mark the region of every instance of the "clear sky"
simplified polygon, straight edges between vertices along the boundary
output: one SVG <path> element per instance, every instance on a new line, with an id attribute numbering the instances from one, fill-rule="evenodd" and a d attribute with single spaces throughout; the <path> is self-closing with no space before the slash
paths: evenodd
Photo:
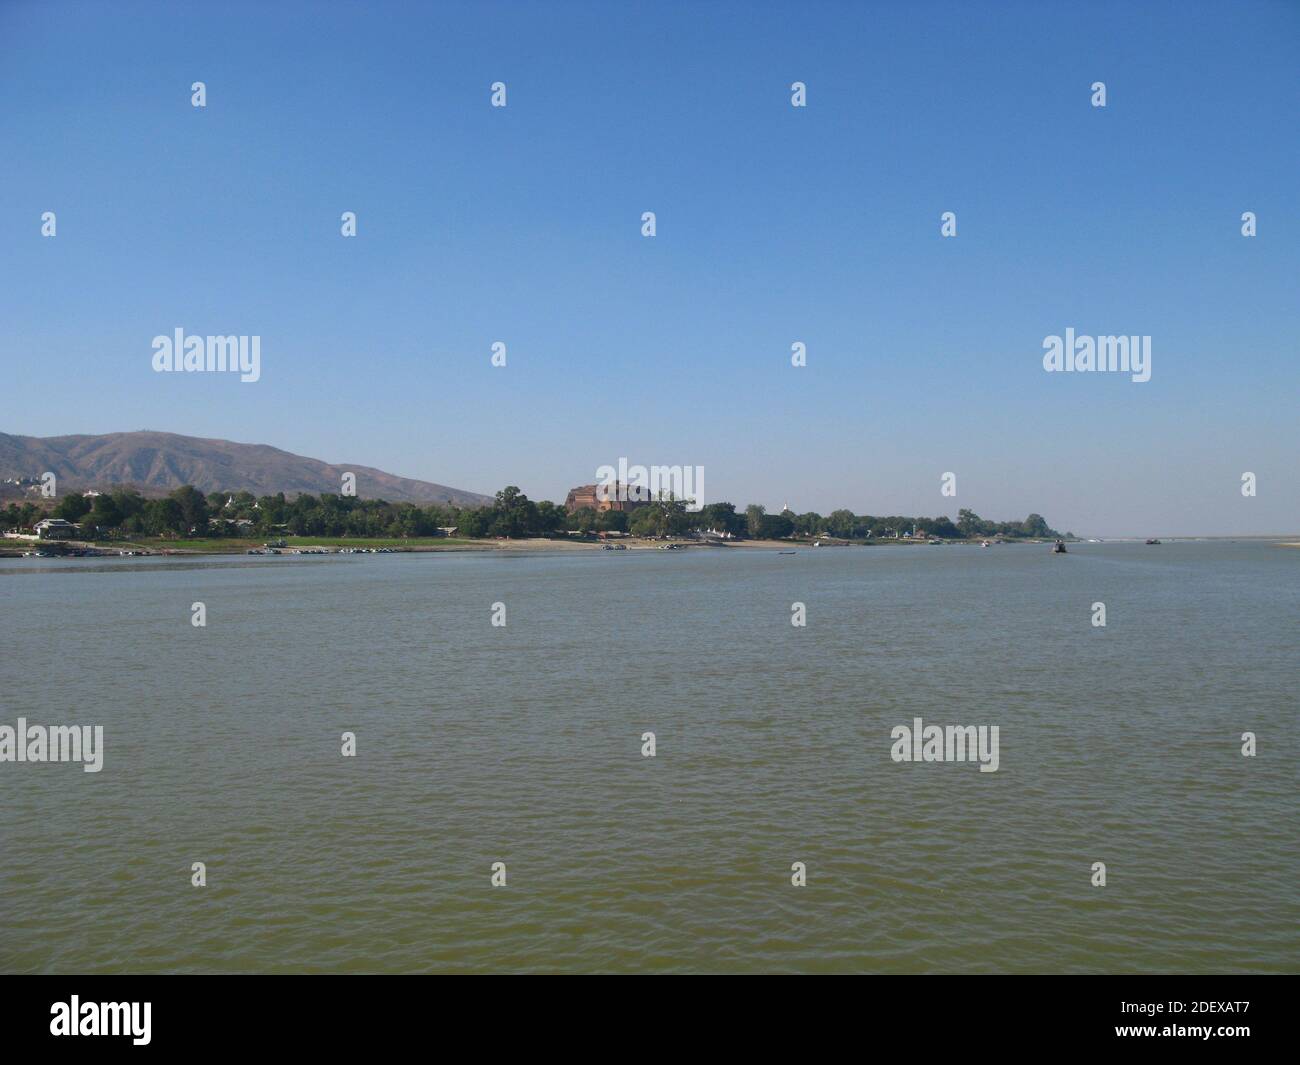
<path id="1" fill-rule="evenodd" d="M 40 436 L 150 429 L 258 443 L 488 493 L 508 483 L 553 501 L 608 462 L 703 465 L 706 498 L 805 509 L 1020 519 L 1032 510 L 1082 535 L 1300 532 L 1300 333 L 1300 3 L 386 3 L 115 4 L 0 1 L 0 431 Z M 151 339 L 180 327 L 195 333 L 261 336 L 262 379 L 153 373 Z M 1152 378 L 1044 372 L 1043 339 L 1070 327 L 1080 334 L 1152 336 Z M 357 212 L 359 236 L 340 236 L 341 212 Z M 807 83 L 807 108 L 791 107 L 791 82 Z M 490 107 L 492 82 L 507 83 L 507 107 Z M 507 367 L 490 366 L 492 342 L 507 343 Z M 207 108 L 191 107 L 192 82 L 206 82 Z M 957 214 L 957 237 L 940 236 L 942 212 Z M 1241 236 L 1242 212 L 1256 212 L 1258 236 Z M 790 366 L 793 342 L 807 344 L 808 366 Z M 957 497 L 940 496 L 942 473 L 957 474 Z M 1106 82 L 1107 107 L 1091 106 L 1092 82 Z M 642 212 L 657 213 L 657 236 L 641 236 Z M 44 211 L 57 213 L 57 237 L 40 235 Z M 1258 475 L 1257 497 L 1241 496 L 1244 471 Z"/>

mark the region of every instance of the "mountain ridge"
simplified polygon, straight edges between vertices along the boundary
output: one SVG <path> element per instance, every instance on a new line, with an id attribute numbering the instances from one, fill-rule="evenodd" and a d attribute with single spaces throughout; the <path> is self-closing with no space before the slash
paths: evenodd
<path id="1" fill-rule="evenodd" d="M 132 485 L 144 493 L 161 494 L 188 483 L 203 492 L 247 490 L 255 495 L 341 493 L 343 473 L 355 474 L 357 496 L 399 502 L 477 504 L 490 501 L 490 496 L 414 478 L 406 478 L 361 464 L 329 463 L 264 444 L 252 444 L 149 430 L 127 432 L 39 437 L 0 433 L 0 479 L 38 478 L 47 471 L 55 473 L 60 496 L 66 491 Z"/>

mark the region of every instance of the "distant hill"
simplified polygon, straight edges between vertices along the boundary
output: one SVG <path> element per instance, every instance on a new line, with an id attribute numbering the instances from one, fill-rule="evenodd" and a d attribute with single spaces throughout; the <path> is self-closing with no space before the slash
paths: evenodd
<path id="1" fill-rule="evenodd" d="M 131 484 L 147 495 L 159 495 L 188 483 L 205 492 L 246 490 L 256 495 L 340 492 L 344 472 L 355 473 L 357 495 L 364 498 L 381 498 L 393 502 L 478 504 L 490 501 L 490 497 L 444 485 L 401 477 L 359 464 L 330 464 L 268 446 L 198 438 L 162 432 L 141 431 L 94 435 L 77 435 L 45 438 L 0 434 L 0 479 L 37 478 L 47 470 L 56 474 L 59 492 Z M 5 485 L 11 495 L 15 486 Z"/>

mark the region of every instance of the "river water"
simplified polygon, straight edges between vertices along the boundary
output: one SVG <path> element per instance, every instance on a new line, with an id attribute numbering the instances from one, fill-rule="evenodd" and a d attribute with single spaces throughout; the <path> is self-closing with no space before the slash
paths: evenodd
<path id="1" fill-rule="evenodd" d="M 1300 970 L 1300 820 L 1297 816 L 1297 622 L 1300 618 L 1300 550 L 1255 541 L 1072 545 L 1063 557 L 1041 545 L 715 550 L 174 559 L 0 560 L 0 723 L 103 725 L 103 770 L 86 774 L 79 765 L 0 762 L 0 967 L 5 972 L 703 971 L 770 972 L 1279 972 Z M 999 726 L 998 771 L 963 762 L 893 762 L 891 729 L 924 724 Z M 205 862 L 207 886 L 191 886 L 193 862 Z M 356 734 L 356 757 L 341 756 L 342 733 Z M 1257 756 L 1242 756 L 1242 733 L 1256 734 Z M 807 626 L 791 625 L 792 603 L 804 603 Z M 793 863 L 805 863 L 807 886 L 792 885 Z M 207 626 L 191 625 L 193 603 L 205 605 Z M 1106 863 L 1106 886 L 1093 886 L 1093 863 Z M 644 732 L 654 732 L 656 756 L 642 756 Z M 505 863 L 505 887 L 490 883 L 495 862 Z M 1106 627 L 1092 625 L 1096 602 L 1106 604 Z"/>

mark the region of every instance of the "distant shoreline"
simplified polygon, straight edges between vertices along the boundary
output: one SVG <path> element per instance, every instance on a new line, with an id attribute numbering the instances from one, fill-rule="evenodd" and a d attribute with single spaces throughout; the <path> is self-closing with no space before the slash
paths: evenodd
<path id="1" fill-rule="evenodd" d="M 24 557 L 38 550 L 51 552 L 38 557 L 112 558 L 116 557 L 181 558 L 339 554 L 476 552 L 534 553 L 539 552 L 584 552 L 707 549 L 793 551 L 839 548 L 929 546 L 979 546 L 986 542 L 978 538 L 948 539 L 813 540 L 653 538 L 629 536 L 606 540 L 533 537 L 513 539 L 415 538 L 405 541 L 392 538 L 360 538 L 292 537 L 270 544 L 248 539 L 140 540 L 108 542 L 13 540 L 0 541 L 0 558 Z M 1269 536 L 1203 537 L 1166 537 L 1163 542 L 1273 542 L 1276 546 L 1300 548 L 1300 539 Z M 1072 544 L 1145 544 L 1141 537 L 1094 540 L 1078 539 L 1066 541 Z M 992 546 L 1051 544 L 1052 540 L 1010 539 L 987 542 Z"/>

